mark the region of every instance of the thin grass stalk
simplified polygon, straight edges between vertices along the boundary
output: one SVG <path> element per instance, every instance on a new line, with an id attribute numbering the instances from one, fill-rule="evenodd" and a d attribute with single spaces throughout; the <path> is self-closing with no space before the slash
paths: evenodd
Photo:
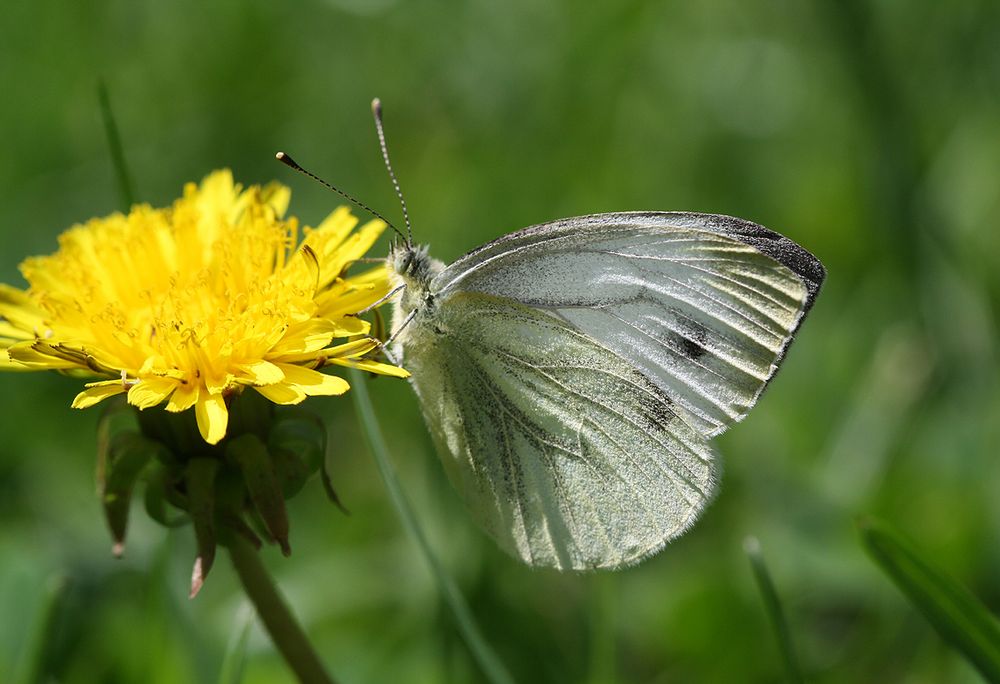
<path id="1" fill-rule="evenodd" d="M 353 397 L 364 437 L 371 451 L 392 503 L 405 528 L 429 566 L 445 601 L 453 615 L 458 629 L 485 677 L 493 684 L 513 684 L 513 678 L 481 633 L 463 596 L 433 550 L 406 497 L 399 482 L 373 408 L 363 374 L 352 368 L 350 374 Z"/>
<path id="2" fill-rule="evenodd" d="M 58 609 L 64 596 L 67 583 L 64 577 L 54 576 L 46 583 L 41 604 L 34 619 L 18 664 L 11 680 L 16 684 L 33 684 L 46 680 L 45 674 L 46 664 L 52 634 L 55 628 Z"/>
<path id="3" fill-rule="evenodd" d="M 592 575 L 589 584 L 589 649 L 588 676 L 587 680 L 589 684 L 613 684 L 618 680 L 615 666 L 616 650 L 617 596 L 617 575 L 602 572 Z"/>
<path id="4" fill-rule="evenodd" d="M 242 681 L 248 641 L 255 614 L 251 606 L 243 604 L 239 609 L 235 620 L 236 624 L 227 646 L 217 684 L 238 684 Z"/>
<path id="5" fill-rule="evenodd" d="M 763 557 L 759 540 L 751 535 L 744 540 L 744 550 L 749 560 L 755 581 L 762 598 L 763 604 L 780 650 L 787 679 L 791 684 L 802 684 L 803 678 L 780 599 Z"/>
<path id="6" fill-rule="evenodd" d="M 1000 682 L 1000 622 L 970 591 L 950 577 L 912 544 L 884 522 L 868 517 L 858 523 L 864 547 L 870 557 L 932 625 L 942 639 L 958 651 L 990 682 Z"/>
<path id="7" fill-rule="evenodd" d="M 110 103 L 110 99 L 106 85 L 103 80 L 98 83 L 97 92 L 100 110 L 112 163 L 117 181 L 122 210 L 127 213 L 133 204 L 135 195 L 133 182 L 128 169 L 115 117 Z"/>

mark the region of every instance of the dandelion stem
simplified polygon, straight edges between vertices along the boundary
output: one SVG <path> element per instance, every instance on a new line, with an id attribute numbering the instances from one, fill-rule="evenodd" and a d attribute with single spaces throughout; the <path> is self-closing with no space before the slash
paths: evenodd
<path id="1" fill-rule="evenodd" d="M 230 557 L 247 595 L 255 607 L 258 615 L 276 647 L 302 684 L 333 684 L 331 677 L 327 674 L 307 636 L 290 611 L 257 553 L 247 542 L 237 535 L 230 535 L 226 542 Z"/>
<path id="2" fill-rule="evenodd" d="M 368 394 L 365 379 L 360 371 L 351 368 L 350 373 L 353 396 L 366 440 L 375 460 L 392 503 L 408 532 L 430 567 L 445 601 L 452 613 L 460 633 L 487 680 L 494 684 L 513 684 L 513 679 L 491 647 L 482 635 L 462 594 L 437 557 L 405 496 L 397 477 Z"/>

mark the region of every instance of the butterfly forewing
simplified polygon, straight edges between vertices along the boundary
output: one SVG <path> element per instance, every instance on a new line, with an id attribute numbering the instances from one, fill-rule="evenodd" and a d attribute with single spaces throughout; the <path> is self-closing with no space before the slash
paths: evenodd
<path id="1" fill-rule="evenodd" d="M 468 254 L 444 270 L 431 285 L 446 306 L 450 297 L 459 292 L 479 292 L 522 303 L 561 321 L 618 356 L 652 382 L 683 411 L 688 422 L 704 435 L 714 435 L 745 416 L 773 375 L 804 314 L 808 311 L 825 274 L 818 261 L 798 245 L 754 223 L 728 217 L 685 213 L 626 213 L 581 217 L 533 227 L 506 236 Z"/>
<path id="2" fill-rule="evenodd" d="M 471 292 L 452 292 L 435 313 L 433 327 L 417 322 L 408 342 L 417 353 L 407 355 L 407 365 L 450 476 L 479 521 L 503 547 L 532 565 L 574 569 L 619 567 L 643 559 L 683 532 L 709 501 L 715 485 L 715 463 L 711 449 L 663 390 L 619 355 L 559 318 L 506 298 Z"/>

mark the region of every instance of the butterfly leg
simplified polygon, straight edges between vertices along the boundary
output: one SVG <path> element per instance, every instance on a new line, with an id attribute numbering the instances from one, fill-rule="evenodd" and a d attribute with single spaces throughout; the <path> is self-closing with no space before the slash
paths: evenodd
<path id="1" fill-rule="evenodd" d="M 347 315 L 354 317 L 360 316 L 376 308 L 407 287 L 405 284 L 401 284 L 379 299 L 375 302 L 358 312 Z"/>
<path id="2" fill-rule="evenodd" d="M 388 361 L 393 365 L 400 366 L 399 362 L 386 346 L 381 347 L 383 353 Z"/>
<path id="3" fill-rule="evenodd" d="M 397 337 L 408 325 L 415 317 L 420 309 L 413 309 L 402 322 L 397 329 L 393 331 L 388 339 L 383 343 L 383 347 L 389 347 L 391 344 Z"/>

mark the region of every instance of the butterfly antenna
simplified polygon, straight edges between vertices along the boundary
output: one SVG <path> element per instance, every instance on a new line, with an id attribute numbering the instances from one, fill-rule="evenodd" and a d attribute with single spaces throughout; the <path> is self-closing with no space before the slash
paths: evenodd
<path id="1" fill-rule="evenodd" d="M 412 248 L 412 232 L 411 223 L 408 215 L 407 206 L 391 164 L 384 132 L 382 116 L 382 107 L 379 97 L 372 100 L 372 110 L 375 122 L 383 159 L 395 191 L 400 202 L 404 219 L 407 235 L 407 246 Z"/>
<path id="2" fill-rule="evenodd" d="M 276 153 L 276 159 L 293 169 L 309 177 L 323 185 L 328 189 L 333 191 L 364 210 L 386 223 L 402 240 L 407 238 L 396 226 L 380 213 L 352 196 L 319 177 L 315 174 L 305 169 L 287 154 L 280 151 Z"/>

